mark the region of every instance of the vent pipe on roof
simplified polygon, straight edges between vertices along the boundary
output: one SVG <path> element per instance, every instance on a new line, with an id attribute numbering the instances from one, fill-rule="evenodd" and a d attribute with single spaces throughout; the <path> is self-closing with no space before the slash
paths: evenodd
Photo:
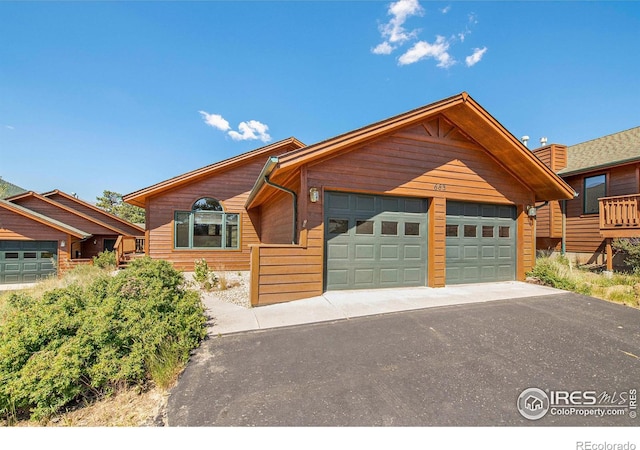
<path id="1" fill-rule="evenodd" d="M 525 147 L 527 147 L 528 140 L 530 139 L 529 136 L 525 135 L 521 137 L 521 140 Z"/>
<path id="2" fill-rule="evenodd" d="M 542 137 L 541 136 L 540 141 L 541 146 L 545 146 L 547 142 L 547 137 Z"/>

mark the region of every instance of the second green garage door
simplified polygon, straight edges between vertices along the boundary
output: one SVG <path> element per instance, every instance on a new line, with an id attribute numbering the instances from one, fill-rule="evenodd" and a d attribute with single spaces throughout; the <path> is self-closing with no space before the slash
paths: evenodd
<path id="1" fill-rule="evenodd" d="M 425 199 L 403 198 L 348 193 L 329 192 L 325 193 L 325 215 L 326 269 L 325 286 L 327 290 L 422 286 L 426 286 L 427 246 L 427 204 Z"/>
<path id="2" fill-rule="evenodd" d="M 447 202 L 446 237 L 446 284 L 472 283 L 515 280 L 516 270 L 516 211 L 514 206 L 456 202 Z"/>

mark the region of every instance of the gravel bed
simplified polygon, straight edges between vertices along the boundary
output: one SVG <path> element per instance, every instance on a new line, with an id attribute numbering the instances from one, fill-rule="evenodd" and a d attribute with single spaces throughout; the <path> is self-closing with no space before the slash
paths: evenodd
<path id="1" fill-rule="evenodd" d="M 249 292 L 250 278 L 250 272 L 246 271 L 244 272 L 214 272 L 219 281 L 218 286 L 209 291 L 201 289 L 203 297 L 213 298 L 247 308 L 251 308 Z M 190 283 L 193 283 L 194 288 L 198 286 L 193 280 L 193 272 L 184 272 L 185 279 Z M 224 286 L 226 281 L 227 289 L 220 289 L 221 285 Z"/>

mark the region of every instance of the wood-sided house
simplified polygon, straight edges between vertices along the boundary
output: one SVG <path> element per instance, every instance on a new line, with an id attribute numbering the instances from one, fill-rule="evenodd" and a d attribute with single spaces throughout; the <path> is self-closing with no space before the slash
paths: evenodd
<path id="1" fill-rule="evenodd" d="M 532 151 L 538 157 L 569 184 L 579 195 L 571 200 L 550 202 L 548 207 L 540 208 L 537 222 L 537 248 L 562 252 L 581 263 L 606 264 L 609 271 L 613 269 L 614 261 L 611 245 L 612 239 L 619 238 L 640 237 L 640 127 L 630 129 L 571 146 L 552 144 Z"/>
<path id="2" fill-rule="evenodd" d="M 447 284 L 524 279 L 535 260 L 534 218 L 527 213 L 537 202 L 572 198 L 575 192 L 465 92 L 310 146 L 291 138 L 174 178 L 124 196 L 124 201 L 145 208 L 147 253 L 153 258 L 165 258 L 181 269 L 192 270 L 195 259 L 204 258 L 217 270 L 251 270 L 251 305 L 261 305 L 317 296 L 326 290 L 421 286 L 441 287 Z"/>
<path id="3" fill-rule="evenodd" d="M 86 202 L 58 190 L 40 194 L 31 191 L 15 195 L 0 201 L 0 284 L 33 282 L 50 275 L 63 272 L 79 264 L 88 263 L 102 251 L 121 248 L 124 253 L 124 243 L 131 241 L 135 244 L 136 237 L 142 237 L 144 230 L 137 226 L 110 214 Z"/>

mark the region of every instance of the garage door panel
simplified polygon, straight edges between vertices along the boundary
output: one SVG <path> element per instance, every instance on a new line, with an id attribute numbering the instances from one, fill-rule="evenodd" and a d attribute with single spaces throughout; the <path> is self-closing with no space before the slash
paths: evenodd
<path id="1" fill-rule="evenodd" d="M 34 282 L 45 277 L 56 273 L 56 268 L 53 262 L 54 257 L 57 253 L 57 241 L 14 241 L 4 240 L 0 242 L 0 284 L 21 283 L 25 283 Z"/>
<path id="2" fill-rule="evenodd" d="M 325 219 L 326 290 L 404 286 L 426 286 L 426 234 L 427 227 L 426 200 L 355 194 L 326 192 Z M 349 225 L 335 223 L 338 217 L 344 218 Z M 339 269 L 345 269 L 339 276 L 334 273 Z M 348 203 L 350 210 L 343 209 Z M 335 233 L 339 229 L 342 233 Z"/>
<path id="3" fill-rule="evenodd" d="M 503 205 L 477 204 L 472 204 L 460 202 L 447 202 L 446 265 L 446 284 L 514 280 L 515 276 L 516 248 L 515 238 L 516 234 L 515 207 Z"/>
<path id="4" fill-rule="evenodd" d="M 375 246 L 372 244 L 355 244 L 355 259 L 360 261 L 367 260 L 374 260 L 375 252 Z"/>
<path id="5" fill-rule="evenodd" d="M 347 260 L 349 256 L 349 248 L 348 244 L 336 244 L 331 245 L 329 249 L 329 256 L 332 260 L 336 260 L 340 259 Z"/>
<path id="6" fill-rule="evenodd" d="M 394 268 L 384 268 L 380 270 L 380 280 L 381 284 L 396 284 L 400 281 L 399 274 L 399 270 Z"/>
<path id="7" fill-rule="evenodd" d="M 399 260 L 399 252 L 398 245 L 380 245 L 380 260 Z"/>
<path id="8" fill-rule="evenodd" d="M 421 260 L 423 257 L 422 251 L 422 247 L 419 245 L 404 245 L 404 260 Z"/>

